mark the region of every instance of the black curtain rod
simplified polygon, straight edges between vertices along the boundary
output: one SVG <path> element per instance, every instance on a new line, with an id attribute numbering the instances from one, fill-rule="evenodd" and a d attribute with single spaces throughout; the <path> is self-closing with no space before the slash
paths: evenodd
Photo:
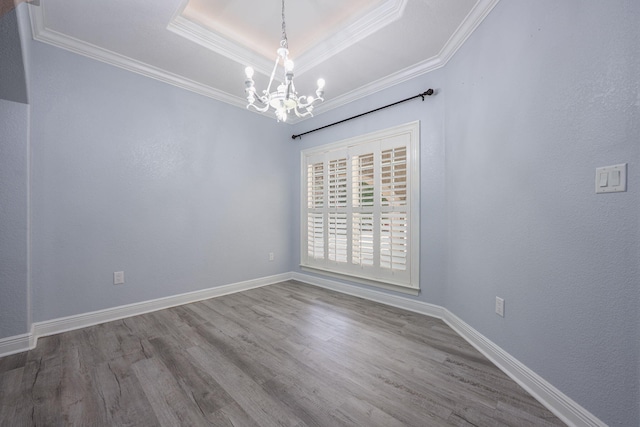
<path id="1" fill-rule="evenodd" d="M 304 135 L 318 131 L 335 125 L 340 124 L 353 119 L 358 118 L 371 113 L 393 106 L 413 99 L 421 97 L 423 102 L 425 100 L 425 96 L 429 96 L 433 95 L 434 91 L 433 89 L 429 89 L 424 92 L 419 94 L 391 104 L 357 115 L 337 122 L 314 129 L 297 135 L 292 135 L 292 139 L 300 138 Z"/>

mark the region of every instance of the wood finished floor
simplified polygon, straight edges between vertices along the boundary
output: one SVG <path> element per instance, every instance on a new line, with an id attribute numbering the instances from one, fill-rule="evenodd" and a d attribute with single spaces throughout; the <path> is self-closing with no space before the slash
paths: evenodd
<path id="1" fill-rule="evenodd" d="M 409 426 L 554 426 L 562 423 L 440 320 L 294 282 L 283 283 L 121 320 L 40 339 L 35 350 L 0 359 L 0 426 Z"/>

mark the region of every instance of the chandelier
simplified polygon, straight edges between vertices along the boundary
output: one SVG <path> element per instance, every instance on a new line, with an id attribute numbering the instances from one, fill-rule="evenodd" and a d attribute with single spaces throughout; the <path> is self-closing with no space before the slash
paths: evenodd
<path id="1" fill-rule="evenodd" d="M 287 116 L 292 110 L 298 118 L 312 116 L 314 105 L 323 101 L 325 81 L 321 78 L 317 82 L 316 97 L 310 96 L 298 96 L 293 81 L 293 75 L 294 62 L 288 58 L 288 42 L 286 33 L 284 0 L 282 0 L 282 37 L 273 69 L 267 89 L 263 91 L 262 95 L 258 95 L 253 81 L 254 69 L 249 65 L 245 70 L 246 77 L 245 84 L 248 103 L 247 108 L 253 108 L 260 112 L 266 112 L 270 107 L 274 109 L 278 122 L 287 120 Z M 279 83 L 275 91 L 271 92 L 277 68 L 281 60 L 284 71 L 284 80 Z"/>

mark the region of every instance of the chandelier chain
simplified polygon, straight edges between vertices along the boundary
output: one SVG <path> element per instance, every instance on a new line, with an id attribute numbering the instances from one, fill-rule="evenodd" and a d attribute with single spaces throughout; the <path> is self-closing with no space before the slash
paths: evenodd
<path id="1" fill-rule="evenodd" d="M 281 47 L 287 48 L 288 50 L 288 42 L 286 33 L 285 16 L 285 2 L 286 1 L 282 0 L 282 32 Z"/>

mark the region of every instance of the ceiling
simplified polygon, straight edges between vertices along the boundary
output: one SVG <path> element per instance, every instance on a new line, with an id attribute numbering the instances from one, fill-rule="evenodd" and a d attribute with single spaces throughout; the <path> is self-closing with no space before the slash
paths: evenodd
<path id="1" fill-rule="evenodd" d="M 281 0 L 113 0 L 105 1 L 67 0 L 42 0 L 28 5 L 35 39 L 169 83 L 242 108 L 246 106 L 243 69 L 251 64 L 256 71 L 254 78 L 258 92 L 266 88 L 281 36 Z M 286 27 L 291 58 L 295 61 L 295 83 L 300 95 L 314 94 L 316 79 L 326 79 L 325 102 L 315 108 L 316 115 L 443 66 L 496 4 L 498 0 L 335 0 L 289 0 L 285 6 Z"/>

